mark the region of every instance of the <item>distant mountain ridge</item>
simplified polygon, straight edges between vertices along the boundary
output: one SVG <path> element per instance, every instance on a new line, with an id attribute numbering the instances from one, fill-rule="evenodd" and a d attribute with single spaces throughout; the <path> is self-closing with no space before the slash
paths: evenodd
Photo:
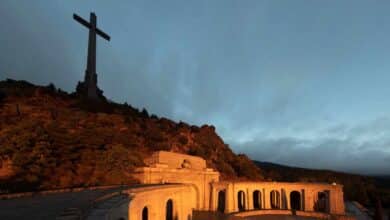
<path id="1" fill-rule="evenodd" d="M 327 169 L 323 169 L 307 168 L 297 166 L 293 166 L 276 163 L 265 161 L 261 161 L 253 160 L 253 161 L 257 166 L 265 168 L 278 168 L 283 169 L 281 168 L 288 169 L 298 169 L 312 171 L 324 172 L 326 171 L 331 172 L 342 173 L 350 175 L 360 175 L 362 174 L 343 172 L 345 171 L 339 171 Z M 383 177 L 381 176 L 375 176 L 375 175 L 371 177 Z M 369 176 L 367 175 L 361 175 L 364 176 Z"/>
<path id="2" fill-rule="evenodd" d="M 328 170 L 322 170 L 294 167 L 269 162 L 253 161 L 261 170 L 264 177 L 268 180 L 292 182 L 300 181 L 307 182 L 318 182 L 335 183 L 344 185 L 344 197 L 348 200 L 355 200 L 369 206 L 374 204 L 378 196 L 382 201 L 384 207 L 390 207 L 390 176 L 368 176 Z"/>

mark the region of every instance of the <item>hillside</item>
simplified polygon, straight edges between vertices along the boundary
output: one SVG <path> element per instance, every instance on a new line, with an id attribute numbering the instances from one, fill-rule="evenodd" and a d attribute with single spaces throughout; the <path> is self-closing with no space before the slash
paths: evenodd
<path id="1" fill-rule="evenodd" d="M 108 101 L 93 102 L 85 100 L 76 94 L 70 94 L 55 88 L 53 84 L 46 86 L 37 86 L 24 81 L 8 80 L 0 82 L 0 192 L 9 192 L 70 187 L 128 183 L 135 182 L 128 174 L 134 167 L 143 165 L 143 160 L 154 151 L 165 150 L 200 156 L 207 160 L 208 165 L 220 171 L 223 179 L 234 179 L 261 180 L 262 176 L 259 168 L 245 155 L 235 155 L 217 134 L 214 127 L 209 125 L 197 126 L 192 126 L 182 122 L 177 123 L 171 120 L 153 115 L 149 115 L 145 108 L 141 111 L 127 104 L 119 104 Z"/>
<path id="2" fill-rule="evenodd" d="M 194 126 L 149 114 L 145 108 L 141 111 L 127 104 L 119 104 L 108 101 L 93 102 L 85 100 L 75 93 L 69 94 L 56 88 L 53 84 L 46 86 L 37 86 L 24 81 L 7 80 L 0 82 L 0 192 L 14 192 L 71 187 L 117 184 L 130 184 L 135 182 L 128 173 L 135 167 L 143 165 L 143 160 L 156 150 L 166 150 L 203 157 L 209 166 L 217 169 L 225 180 L 265 180 L 293 182 L 292 181 L 339 183 L 344 184 L 345 199 L 359 201 L 364 204 L 372 204 L 378 194 L 381 197 L 385 207 L 389 207 L 390 195 L 389 177 L 369 177 L 324 170 L 314 170 L 291 167 L 265 162 L 251 161 L 246 155 L 235 155 L 229 147 L 218 135 L 212 125 Z"/>
<path id="3" fill-rule="evenodd" d="M 344 185 L 344 197 L 348 200 L 355 200 L 367 206 L 373 206 L 375 203 L 378 196 L 381 200 L 384 207 L 390 207 L 390 177 L 372 177 L 346 173 L 327 170 L 319 170 L 293 167 L 267 162 L 253 161 L 262 171 L 263 176 L 267 179 L 277 181 L 293 182 L 297 181 L 310 182 L 322 182 L 331 183 L 335 182 Z"/>

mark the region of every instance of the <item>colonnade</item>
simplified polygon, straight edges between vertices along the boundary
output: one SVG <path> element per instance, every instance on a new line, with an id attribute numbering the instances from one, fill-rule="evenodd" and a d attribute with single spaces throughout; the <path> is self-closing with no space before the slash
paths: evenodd
<path id="1" fill-rule="evenodd" d="M 237 212 L 260 209 L 272 209 L 310 211 L 330 213 L 344 213 L 342 186 L 327 184 L 299 183 L 287 183 L 265 182 L 222 182 L 218 183 L 214 183 L 212 187 L 212 198 L 213 200 L 211 206 L 212 210 L 218 211 L 226 213 Z"/>

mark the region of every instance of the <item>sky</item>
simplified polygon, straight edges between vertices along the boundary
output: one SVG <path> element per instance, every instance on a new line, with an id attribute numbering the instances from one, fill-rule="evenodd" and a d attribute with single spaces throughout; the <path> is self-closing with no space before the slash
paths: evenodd
<path id="1" fill-rule="evenodd" d="M 51 83 L 68 92 L 74 91 L 77 82 L 83 80 L 86 63 L 88 30 L 72 19 L 73 12 L 88 20 L 90 12 L 96 12 L 98 27 L 112 37 L 110 42 L 98 37 L 97 45 L 97 65 L 98 83 L 107 98 L 120 103 L 126 102 L 139 109 L 146 108 L 149 113 L 196 125 L 213 124 L 217 132 L 236 153 L 246 153 L 251 159 L 307 168 L 327 169 L 371 175 L 390 174 L 390 1 L 352 0 L 305 1 L 251 0 L 136 1 L 50 0 L 2 0 L 0 4 L 0 80 L 8 78 L 24 80 L 43 85 Z"/>

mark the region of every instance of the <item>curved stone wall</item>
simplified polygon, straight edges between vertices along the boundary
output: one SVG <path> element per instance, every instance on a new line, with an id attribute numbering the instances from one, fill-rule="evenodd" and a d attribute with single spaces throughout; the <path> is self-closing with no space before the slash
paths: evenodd
<path id="1" fill-rule="evenodd" d="M 167 212 L 172 211 L 172 219 L 192 219 L 192 210 L 196 209 L 197 201 L 197 192 L 193 185 L 179 185 L 173 184 L 171 185 L 165 185 L 149 187 L 144 187 L 137 189 L 130 190 L 126 192 L 130 195 L 130 199 L 128 219 L 142 219 L 143 215 L 147 215 L 148 219 L 166 219 Z"/>

